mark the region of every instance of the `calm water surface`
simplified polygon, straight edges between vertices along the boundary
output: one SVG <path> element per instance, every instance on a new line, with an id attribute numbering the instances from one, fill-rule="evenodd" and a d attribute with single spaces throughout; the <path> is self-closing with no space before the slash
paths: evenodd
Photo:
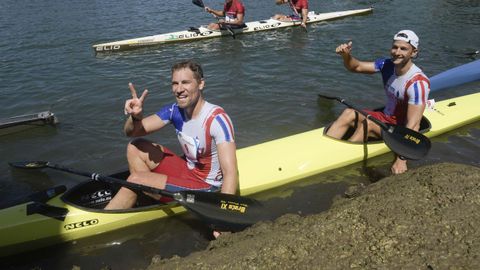
<path id="1" fill-rule="evenodd" d="M 353 74 L 346 71 L 334 50 L 338 43 L 353 40 L 354 54 L 365 61 L 388 55 L 392 34 L 401 29 L 413 29 L 420 36 L 421 52 L 416 62 L 429 76 L 473 60 L 464 54 L 480 49 L 480 2 L 471 0 L 355 1 L 310 1 L 311 11 L 334 11 L 375 7 L 373 14 L 311 25 L 307 34 L 300 29 L 287 29 L 241 36 L 170 45 L 115 54 L 95 55 L 90 46 L 95 43 L 150 35 L 180 30 L 212 21 L 212 17 L 187 0 L 177 1 L 169 5 L 164 1 L 67 1 L 51 0 L 47 1 L 3 0 L 0 4 L 0 93 L 0 118 L 49 110 L 57 115 L 61 123 L 55 127 L 43 127 L 0 137 L 0 196 L 0 204 L 6 204 L 37 190 L 60 184 L 71 186 L 83 179 L 53 171 L 38 172 L 11 170 L 6 162 L 24 160 L 46 160 L 85 170 L 108 173 L 127 168 L 124 153 L 128 139 L 122 134 L 124 101 L 129 97 L 128 82 L 133 82 L 140 89 L 148 88 L 150 92 L 145 105 L 146 112 L 154 113 L 162 104 L 173 100 L 170 93 L 170 65 L 181 59 L 194 58 L 203 64 L 207 82 L 206 97 L 210 102 L 222 105 L 230 114 L 235 124 L 238 147 L 244 147 L 323 126 L 331 122 L 342 109 L 340 105 L 317 100 L 317 93 L 334 93 L 361 107 L 377 107 L 383 102 L 380 77 Z M 207 246 L 210 232 L 187 214 L 178 218 L 147 224 L 138 228 L 44 250 L 49 256 L 37 252 L 29 255 L 28 260 L 5 262 L 4 268 L 28 268 L 39 266 L 49 269 L 68 269 L 74 264 L 86 269 L 97 269 L 107 264 L 116 269 L 144 268 L 155 253 L 167 258 L 175 254 L 184 255 Z M 340 193 L 351 183 L 372 181 L 388 173 L 391 154 L 369 160 L 365 171 L 361 163 L 317 176 L 258 196 L 277 214 L 289 212 L 306 214 L 327 210 L 333 196 Z M 479 166 L 480 125 L 476 123 L 434 139 L 432 152 L 426 160 L 412 163 L 412 167 L 444 161 L 460 162 Z M 272 1 L 245 1 L 248 21 L 264 19 L 275 13 L 289 11 L 284 7 L 275 6 Z M 480 91 L 479 82 L 432 94 L 437 100 Z M 172 129 L 149 137 L 178 150 Z M 222 1 L 205 0 L 206 5 L 220 9 Z"/>

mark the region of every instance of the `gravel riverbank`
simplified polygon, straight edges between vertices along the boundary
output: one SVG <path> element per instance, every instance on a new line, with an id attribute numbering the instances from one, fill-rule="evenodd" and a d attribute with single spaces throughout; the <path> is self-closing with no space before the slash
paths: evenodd
<path id="1" fill-rule="evenodd" d="M 387 177 L 366 187 L 359 195 L 353 198 L 337 198 L 330 210 L 319 214 L 302 217 L 297 215 L 286 215 L 272 222 L 260 223 L 242 232 L 232 234 L 222 235 L 218 240 L 212 241 L 206 250 L 194 253 L 184 258 L 176 257 L 168 259 L 153 258 L 149 269 L 333 269 L 480 269 L 480 197 L 480 168 L 460 164 L 442 163 L 418 168 L 401 175 Z"/>

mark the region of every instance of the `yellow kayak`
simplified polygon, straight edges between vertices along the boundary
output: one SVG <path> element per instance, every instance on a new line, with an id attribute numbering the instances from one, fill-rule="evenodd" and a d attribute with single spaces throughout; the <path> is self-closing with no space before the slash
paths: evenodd
<path id="1" fill-rule="evenodd" d="M 240 175 L 240 189 L 242 195 L 248 195 L 282 185 L 329 170 L 342 167 L 359 161 L 386 153 L 391 150 L 382 142 L 369 142 L 366 147 L 360 143 L 351 143 L 324 136 L 324 127 L 314 130 L 241 149 L 237 153 Z M 480 119 L 480 107 L 478 103 L 480 99 L 480 93 L 476 93 L 435 103 L 434 109 L 426 109 L 424 116 L 431 124 L 430 130 L 424 134 L 428 137 L 433 137 L 459 127 L 476 121 Z"/>
<path id="2" fill-rule="evenodd" d="M 102 209 L 119 187 L 96 181 L 89 181 L 80 184 L 67 191 L 61 187 L 54 188 L 34 194 L 23 203 L 0 210 L 0 257 L 59 243 L 88 237 L 184 212 L 184 208 L 174 203 L 160 204 L 146 197 L 139 200 L 137 207 L 126 210 L 106 211 Z M 368 143 L 367 145 L 351 143 L 324 136 L 324 127 L 314 130 L 240 149 L 237 152 L 240 180 L 240 192 L 244 196 L 274 188 L 322 172 L 341 167 L 389 152 L 389 148 L 381 141 Z M 425 114 L 424 128 L 428 130 L 425 134 L 430 138 L 480 119 L 480 92 L 437 102 L 432 110 L 427 109 Z M 125 179 L 129 172 L 125 172 L 113 176 Z"/>

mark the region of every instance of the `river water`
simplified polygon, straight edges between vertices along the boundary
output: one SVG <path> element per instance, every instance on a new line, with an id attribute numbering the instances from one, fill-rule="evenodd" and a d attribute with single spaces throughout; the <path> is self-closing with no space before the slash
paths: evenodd
<path id="1" fill-rule="evenodd" d="M 1 0 L 0 5 L 0 104 L 0 119 L 12 116 L 51 110 L 58 116 L 60 123 L 55 127 L 41 127 L 0 137 L 0 193 L 0 204 L 7 204 L 34 191 L 60 184 L 71 186 L 84 179 L 52 171 L 37 172 L 12 170 L 7 163 L 11 161 L 32 160 L 46 160 L 85 170 L 110 173 L 126 168 L 125 147 L 129 139 L 123 136 L 123 103 L 129 96 L 128 82 L 133 82 L 138 90 L 148 88 L 150 92 L 145 105 L 146 112 L 154 113 L 161 105 L 173 100 L 170 91 L 170 66 L 178 60 L 193 58 L 203 64 L 207 85 L 205 92 L 207 100 L 224 107 L 233 119 L 239 148 L 324 126 L 333 120 L 344 107 L 319 101 L 316 93 L 336 94 L 361 107 L 378 107 L 383 101 L 380 77 L 348 73 L 344 68 L 340 58 L 333 52 L 339 43 L 352 40 L 355 55 L 366 61 L 388 55 L 392 37 L 399 29 L 412 29 L 419 35 L 421 52 L 416 62 L 430 76 L 475 59 L 466 54 L 480 49 L 480 1 L 466 0 L 356 1 L 310 1 L 310 10 L 325 12 L 374 7 L 372 14 L 309 25 L 307 34 L 300 29 L 288 29 L 187 43 L 176 44 L 115 54 L 95 55 L 90 45 L 97 43 L 176 31 L 210 22 L 214 19 L 187 0 L 170 2 L 160 1 L 49 1 Z M 3 268 L 19 269 L 39 266 L 48 269 L 67 269 L 75 265 L 89 270 L 108 265 L 117 270 L 146 267 L 155 253 L 167 258 L 176 254 L 183 256 L 207 246 L 210 232 L 188 214 L 178 218 L 147 224 L 121 232 L 29 253 L 28 260 L 15 258 L 3 261 Z M 258 196 L 275 212 L 308 214 L 322 211 L 328 208 L 334 195 L 341 193 L 352 183 L 373 181 L 388 173 L 391 154 L 368 160 L 367 171 L 362 163 L 322 174 Z M 476 123 L 433 139 L 433 148 L 427 160 L 412 162 L 411 167 L 443 161 L 459 162 L 479 166 L 480 124 Z M 275 6 L 272 1 L 257 1 L 245 0 L 247 21 L 260 20 L 280 12 L 289 12 L 286 7 Z M 431 94 L 437 100 L 480 91 L 479 82 Z M 172 129 L 149 136 L 154 140 L 178 150 Z M 206 5 L 220 9 L 222 1 L 205 0 Z"/>

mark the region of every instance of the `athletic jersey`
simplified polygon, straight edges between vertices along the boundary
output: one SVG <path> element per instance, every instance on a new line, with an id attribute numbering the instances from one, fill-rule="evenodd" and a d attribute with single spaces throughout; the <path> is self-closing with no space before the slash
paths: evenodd
<path id="1" fill-rule="evenodd" d="M 381 72 L 385 91 L 386 93 L 387 100 L 385 108 L 383 112 L 389 116 L 396 116 L 397 118 L 405 120 L 408 106 L 408 104 L 417 105 L 421 105 L 426 104 L 430 90 L 430 81 L 420 68 L 413 64 L 406 74 L 399 76 L 396 75 L 394 71 L 394 65 L 391 59 L 382 58 L 375 61 L 375 68 L 377 72 Z"/>
<path id="2" fill-rule="evenodd" d="M 308 0 L 291 0 L 291 2 L 296 10 L 297 10 L 297 12 L 301 13 L 301 10 L 304 9 L 308 9 Z"/>
<path id="3" fill-rule="evenodd" d="M 193 119 L 189 119 L 183 109 L 179 108 L 176 103 L 165 106 L 156 114 L 167 124 L 172 123 L 175 128 L 177 136 L 181 146 L 189 169 L 193 172 L 196 177 L 205 181 L 209 184 L 217 187 L 221 186 L 223 179 L 217 152 L 217 144 L 234 141 L 234 132 L 232 123 L 229 117 L 221 107 L 205 102 L 198 116 Z"/>
<path id="4" fill-rule="evenodd" d="M 228 3 L 227 2 L 224 6 L 225 17 L 225 21 L 228 22 L 232 21 L 236 19 L 238 14 L 245 14 L 245 10 L 244 6 L 240 1 L 236 0 L 232 0 L 232 2 Z"/>

